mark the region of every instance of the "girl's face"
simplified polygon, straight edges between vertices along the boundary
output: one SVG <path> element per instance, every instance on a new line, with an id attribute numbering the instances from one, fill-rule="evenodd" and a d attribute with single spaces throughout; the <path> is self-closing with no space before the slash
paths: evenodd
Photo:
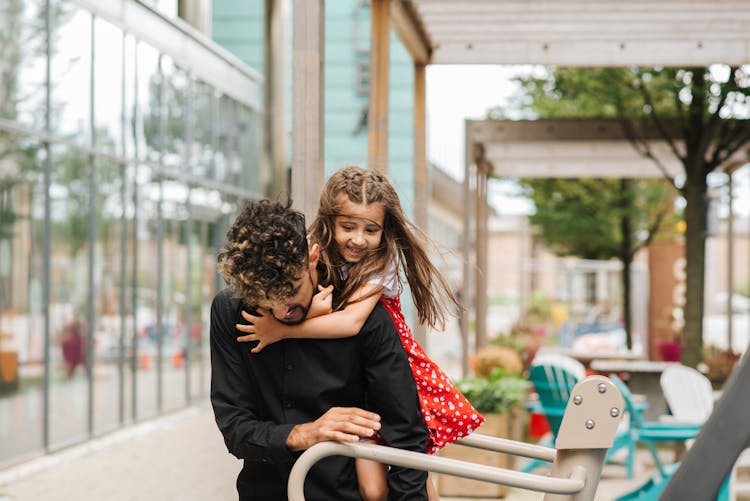
<path id="1" fill-rule="evenodd" d="M 351 202 L 346 195 L 340 195 L 338 206 L 340 210 L 339 215 L 334 217 L 334 240 L 341 255 L 347 263 L 357 263 L 366 255 L 380 245 L 383 229 L 385 213 L 385 206 L 380 202 L 367 205 Z"/>

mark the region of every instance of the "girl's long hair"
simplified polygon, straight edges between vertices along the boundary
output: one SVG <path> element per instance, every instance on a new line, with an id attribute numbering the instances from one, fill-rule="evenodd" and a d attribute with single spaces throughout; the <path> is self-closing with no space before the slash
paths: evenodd
<path id="1" fill-rule="evenodd" d="M 311 242 L 319 243 L 321 248 L 319 270 L 321 283 L 334 285 L 335 309 L 344 308 L 351 300 L 352 294 L 375 275 L 382 275 L 392 266 L 396 266 L 399 273 L 403 272 L 409 285 L 420 323 L 440 330 L 444 328 L 449 304 L 454 312 L 461 310 L 458 300 L 445 279 L 431 261 L 425 249 L 425 244 L 431 241 L 424 232 L 405 217 L 396 191 L 383 175 L 357 167 L 346 167 L 333 174 L 328 180 L 321 194 L 318 214 L 308 231 Z M 334 237 L 334 218 L 341 213 L 342 194 L 352 203 L 361 204 L 383 203 L 385 211 L 383 230 L 380 246 L 348 269 L 346 280 L 342 275 L 342 267 L 348 266 L 340 253 Z"/>

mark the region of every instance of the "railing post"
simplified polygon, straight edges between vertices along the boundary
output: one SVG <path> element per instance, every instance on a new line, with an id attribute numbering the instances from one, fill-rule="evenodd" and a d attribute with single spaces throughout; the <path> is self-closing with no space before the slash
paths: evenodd
<path id="1" fill-rule="evenodd" d="M 555 445 L 557 451 L 551 474 L 555 477 L 567 477 L 582 467 L 586 473 L 585 487 L 579 492 L 568 495 L 546 494 L 544 501 L 593 501 L 596 491 L 607 450 L 611 446 L 623 413 L 624 403 L 621 394 L 612 381 L 603 376 L 591 376 L 582 380 L 574 387 L 566 408 Z"/>

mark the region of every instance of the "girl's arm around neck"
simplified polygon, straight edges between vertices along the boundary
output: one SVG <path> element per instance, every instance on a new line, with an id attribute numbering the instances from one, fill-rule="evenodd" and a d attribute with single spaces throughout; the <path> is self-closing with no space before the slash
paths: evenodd
<path id="1" fill-rule="evenodd" d="M 251 351 L 255 353 L 259 352 L 266 346 L 282 339 L 330 339 L 350 337 L 358 334 L 380 298 L 382 286 L 375 284 L 365 284 L 353 294 L 351 302 L 343 309 L 309 318 L 297 325 L 287 325 L 275 319 L 270 313 L 261 311 L 255 316 L 243 311 L 242 315 L 251 325 L 236 324 L 236 328 L 242 335 L 236 338 L 240 342 L 248 342 L 257 341 L 258 343 Z"/>
<path id="2" fill-rule="evenodd" d="M 345 308 L 312 318 L 308 317 L 305 321 L 300 324 L 291 326 L 285 326 L 284 333 L 284 338 L 307 338 L 322 339 L 351 337 L 358 334 L 380 298 L 382 286 L 374 284 L 366 284 L 352 294 L 352 299 Z"/>

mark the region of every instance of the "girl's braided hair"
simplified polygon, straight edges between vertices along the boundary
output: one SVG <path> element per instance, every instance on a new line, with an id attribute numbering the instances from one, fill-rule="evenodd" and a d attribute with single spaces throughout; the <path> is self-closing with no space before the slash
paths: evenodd
<path id="1" fill-rule="evenodd" d="M 320 244 L 321 252 L 318 266 L 320 283 L 333 284 L 336 292 L 335 307 L 340 308 L 345 307 L 354 292 L 367 282 L 370 277 L 380 275 L 392 265 L 405 275 L 409 285 L 420 323 L 440 330 L 444 327 L 448 303 L 452 306 L 451 311 L 460 311 L 460 305 L 446 280 L 432 262 L 425 249 L 426 243 L 431 243 L 430 238 L 405 216 L 396 191 L 384 175 L 357 167 L 346 167 L 334 173 L 328 180 L 321 193 L 318 215 L 309 229 L 310 241 Z M 341 204 L 343 197 L 356 204 L 382 203 L 385 211 L 382 239 L 379 247 L 349 269 L 345 281 L 340 269 L 347 264 L 341 255 L 335 242 L 335 217 L 341 214 Z"/>

